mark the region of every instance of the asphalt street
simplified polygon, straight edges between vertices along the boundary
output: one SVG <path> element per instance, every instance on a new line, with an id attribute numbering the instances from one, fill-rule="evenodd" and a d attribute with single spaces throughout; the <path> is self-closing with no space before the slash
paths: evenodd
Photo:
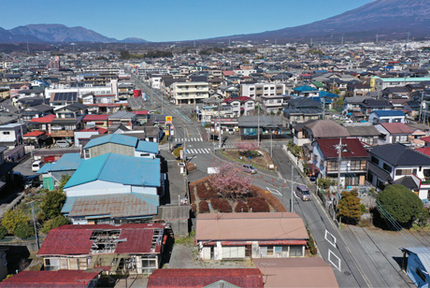
<path id="1" fill-rule="evenodd" d="M 277 142 L 272 148 L 273 160 L 278 169 L 276 172 L 264 170 L 259 170 L 257 174 L 253 175 L 253 184 L 269 191 L 281 200 L 287 210 L 291 209 L 291 197 L 293 201 L 293 211 L 300 215 L 311 232 L 312 236 L 316 242 L 320 256 L 333 267 L 340 287 L 409 287 L 410 285 L 393 261 L 382 255 L 378 258 L 373 251 L 378 248 L 376 244 L 366 240 L 359 232 L 348 229 L 338 229 L 315 195 L 312 201 L 304 202 L 298 199 L 291 191 L 299 184 L 310 185 L 307 179 L 303 178 L 284 152 L 280 147 L 282 143 Z M 150 100 L 149 107 L 162 109 L 163 114 L 173 116 L 174 133 L 171 145 L 180 144 L 185 146 L 187 158 L 197 166 L 199 173 L 192 172 L 189 176 L 189 180 L 194 182 L 193 173 L 199 177 L 206 175 L 208 167 L 218 167 L 229 160 L 221 155 L 218 150 L 219 146 L 218 141 L 213 141 L 208 138 L 207 131 L 196 121 L 191 118 L 191 112 L 194 107 L 188 106 L 177 107 L 164 99 L 160 91 L 156 91 L 142 84 L 137 85 L 148 95 Z M 231 135 L 223 134 L 222 148 L 234 148 L 234 142 L 238 139 L 237 135 Z M 269 151 L 270 147 L 268 141 L 261 144 Z"/>

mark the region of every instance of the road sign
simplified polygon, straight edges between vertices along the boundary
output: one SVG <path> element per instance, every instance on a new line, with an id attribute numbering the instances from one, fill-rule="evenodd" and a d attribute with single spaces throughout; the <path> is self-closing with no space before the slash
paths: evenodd
<path id="1" fill-rule="evenodd" d="M 166 124 L 171 124 L 172 122 L 172 116 L 166 116 L 165 118 Z"/>

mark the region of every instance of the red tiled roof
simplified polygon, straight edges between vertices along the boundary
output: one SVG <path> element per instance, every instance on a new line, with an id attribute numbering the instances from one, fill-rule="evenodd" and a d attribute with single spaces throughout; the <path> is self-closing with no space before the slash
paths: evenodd
<path id="1" fill-rule="evenodd" d="M 229 76 L 236 75 L 234 71 L 222 71 L 223 75 L 225 76 Z"/>
<path id="2" fill-rule="evenodd" d="M 99 134 L 106 134 L 108 131 L 108 129 L 101 128 L 99 127 L 95 127 L 97 128 L 93 128 L 83 129 L 77 132 L 99 132 Z"/>
<path id="3" fill-rule="evenodd" d="M 95 269 L 90 271 L 78 270 L 69 270 L 47 271 L 46 270 L 40 271 L 22 271 L 12 277 L 0 282 L 0 287 L 18 288 L 25 287 L 37 288 L 54 287 L 63 288 L 86 287 L 89 283 L 93 279 L 102 272 L 102 269 Z"/>
<path id="4" fill-rule="evenodd" d="M 430 136 L 427 136 L 419 138 L 420 140 L 430 143 Z"/>
<path id="5" fill-rule="evenodd" d="M 264 287 L 263 276 L 259 269 L 251 268 L 246 268 L 244 269 L 157 269 L 151 274 L 148 280 L 148 288 L 154 288 L 158 287 L 169 288 L 177 287 L 186 288 L 192 288 L 203 287 L 221 280 L 223 280 L 234 285 L 244 288 L 255 288 Z"/>
<path id="6" fill-rule="evenodd" d="M 380 125 L 386 129 L 390 134 L 412 134 L 413 132 L 406 124 L 402 123 L 381 123 Z"/>
<path id="7" fill-rule="evenodd" d="M 225 103 L 229 103 L 235 101 L 240 101 L 241 103 L 244 102 L 248 101 L 252 101 L 254 100 L 250 97 L 244 96 L 241 96 L 237 97 L 230 97 L 224 100 Z"/>
<path id="8" fill-rule="evenodd" d="M 428 156 L 430 156 L 430 147 L 426 147 L 422 148 L 419 148 L 415 150 L 417 151 L 424 154 Z"/>
<path id="9" fill-rule="evenodd" d="M 90 114 L 88 115 L 86 115 L 83 120 L 84 122 L 91 121 L 107 121 L 109 115 L 105 114 L 98 115 Z"/>
<path id="10" fill-rule="evenodd" d="M 370 156 L 367 151 L 362 144 L 358 139 L 353 138 L 351 139 L 342 139 L 342 143 L 343 147 L 342 152 L 342 158 L 366 157 Z M 336 149 L 337 145 L 339 145 L 339 139 L 318 139 L 317 143 L 321 150 L 325 158 L 325 159 L 332 158 L 338 158 L 338 153 Z"/>
<path id="11" fill-rule="evenodd" d="M 114 253 L 146 253 L 150 252 L 150 249 L 154 228 L 164 228 L 164 225 L 160 224 L 124 224 L 120 226 L 116 226 L 105 224 L 100 225 L 64 225 L 51 230 L 45 239 L 37 255 L 81 255 L 90 254 L 90 250 L 93 242 L 90 240 L 93 230 L 121 230 L 120 239 L 127 239 L 127 242 L 119 242 Z M 160 251 L 159 245 L 157 245 L 156 252 Z"/>
<path id="12" fill-rule="evenodd" d="M 32 131 L 30 132 L 29 132 L 23 135 L 23 137 L 37 137 L 42 135 L 46 133 L 43 131 Z"/>
<path id="13" fill-rule="evenodd" d="M 39 118 L 34 118 L 29 122 L 32 123 L 51 123 L 53 119 L 55 119 L 56 116 L 54 114 L 50 114 Z"/>
<path id="14" fill-rule="evenodd" d="M 131 111 L 131 112 L 136 114 L 139 115 L 145 115 L 149 114 L 149 113 L 148 109 L 147 111 Z"/>
<path id="15" fill-rule="evenodd" d="M 96 104 L 86 104 L 84 105 L 89 106 L 106 107 L 115 107 L 124 106 L 128 106 L 128 103 L 98 103 Z"/>

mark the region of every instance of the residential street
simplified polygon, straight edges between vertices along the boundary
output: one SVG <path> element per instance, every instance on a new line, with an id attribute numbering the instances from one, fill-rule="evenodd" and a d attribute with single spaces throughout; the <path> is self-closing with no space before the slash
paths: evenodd
<path id="1" fill-rule="evenodd" d="M 340 287 L 411 287 L 411 282 L 402 272 L 398 263 L 391 255 L 401 256 L 400 247 L 393 243 L 393 235 L 388 235 L 389 232 L 382 232 L 375 234 L 385 240 L 377 243 L 384 243 L 384 250 L 374 242 L 375 235 L 360 227 L 346 227 L 342 229 L 337 228 L 328 214 L 323 208 L 319 199 L 314 194 L 313 201 L 303 202 L 293 195 L 294 203 L 294 212 L 298 213 L 303 219 L 305 224 L 309 228 L 318 247 L 319 254 L 327 263 L 331 263 L 337 278 Z M 162 95 L 145 86 L 141 86 L 151 99 L 159 104 L 163 102 L 163 110 L 164 114 L 173 116 L 174 136 L 171 145 L 180 144 L 185 145 L 187 158 L 197 166 L 198 171 L 193 172 L 187 177 L 190 182 L 197 180 L 206 175 L 208 167 L 216 167 L 230 161 L 217 151 L 219 145 L 218 141 L 209 141 L 201 124 L 190 118 L 190 107 L 176 108 L 166 100 L 160 100 Z M 290 210 L 291 189 L 300 184 L 310 185 L 309 181 L 303 178 L 281 147 L 287 141 L 276 141 L 272 147 L 274 165 L 278 167 L 277 172 L 265 170 L 259 170 L 257 174 L 250 176 L 254 178 L 253 184 L 269 191 L 280 199 L 286 208 Z M 234 136 L 223 134 L 223 148 L 234 148 L 234 143 L 238 138 Z M 269 151 L 271 145 L 267 142 L 262 142 L 262 146 Z M 294 180 L 291 185 L 291 171 L 292 167 Z M 399 236 L 401 233 L 394 235 Z"/>

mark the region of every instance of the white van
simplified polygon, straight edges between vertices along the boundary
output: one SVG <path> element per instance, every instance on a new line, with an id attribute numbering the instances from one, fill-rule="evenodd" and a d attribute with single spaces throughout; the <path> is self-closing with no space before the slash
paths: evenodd
<path id="1" fill-rule="evenodd" d="M 42 161 L 38 160 L 38 161 L 33 162 L 32 167 L 32 171 L 35 172 L 36 172 L 42 167 L 44 163 Z"/>
<path id="2" fill-rule="evenodd" d="M 248 164 L 243 164 L 242 167 L 242 171 L 244 171 L 244 172 L 253 174 L 257 173 L 257 171 L 252 165 Z"/>

